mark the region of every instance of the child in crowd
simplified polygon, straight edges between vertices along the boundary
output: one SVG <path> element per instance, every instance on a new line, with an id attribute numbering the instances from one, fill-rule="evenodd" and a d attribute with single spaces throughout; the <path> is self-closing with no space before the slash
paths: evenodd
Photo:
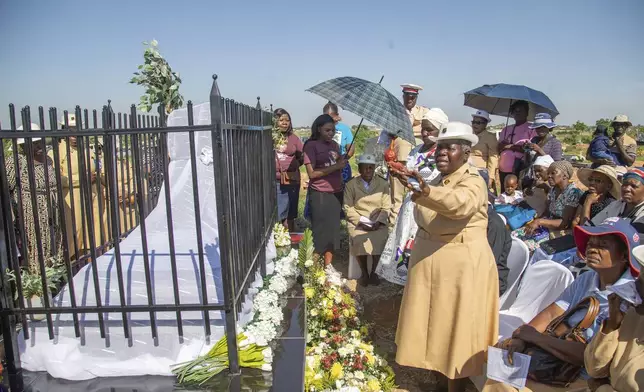
<path id="1" fill-rule="evenodd" d="M 590 158 L 594 159 L 598 159 L 605 160 L 604 164 L 609 164 L 614 165 L 616 161 L 614 155 L 610 151 L 611 142 L 608 135 L 608 131 L 607 127 L 603 125 L 597 126 L 592 140 L 589 147 L 589 152 Z"/>
<path id="2" fill-rule="evenodd" d="M 510 174 L 505 177 L 504 183 L 504 187 L 505 191 L 499 195 L 495 201 L 495 204 L 517 204 L 523 199 L 523 195 L 522 191 L 517 190 L 518 186 L 518 178 L 515 174 Z"/>

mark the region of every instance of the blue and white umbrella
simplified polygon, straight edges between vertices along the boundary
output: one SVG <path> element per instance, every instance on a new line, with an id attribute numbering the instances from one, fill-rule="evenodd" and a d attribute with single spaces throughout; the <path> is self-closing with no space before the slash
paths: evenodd
<path id="1" fill-rule="evenodd" d="M 306 90 L 320 96 L 350 112 L 355 114 L 381 127 L 389 133 L 395 135 L 415 144 L 415 140 L 412 127 L 407 110 L 399 100 L 379 84 L 358 78 L 352 77 L 341 77 L 325 81 Z"/>
<path id="2" fill-rule="evenodd" d="M 549 113 L 554 119 L 559 113 L 553 102 L 543 92 L 521 85 L 497 84 L 482 86 L 464 93 L 464 105 L 475 109 L 484 110 L 492 114 L 506 117 L 510 116 L 509 109 L 512 103 L 521 100 L 527 101 L 530 105 L 529 118 L 533 118 L 538 113 Z"/>

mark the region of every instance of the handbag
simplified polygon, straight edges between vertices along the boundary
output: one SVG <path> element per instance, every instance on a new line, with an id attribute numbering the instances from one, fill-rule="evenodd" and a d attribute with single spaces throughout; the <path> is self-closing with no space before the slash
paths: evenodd
<path id="1" fill-rule="evenodd" d="M 279 171 L 280 177 L 280 185 L 288 185 L 292 183 L 296 183 L 300 182 L 300 171 L 287 172 L 282 170 L 277 154 L 275 151 L 276 165 Z"/>
<path id="2" fill-rule="evenodd" d="M 528 373 L 528 378 L 537 382 L 554 386 L 567 387 L 579 377 L 583 367 L 578 365 L 572 364 L 564 361 L 537 346 L 531 345 L 523 352 L 531 357 Z M 594 297 L 586 297 L 577 304 L 562 315 L 556 318 L 549 324 L 544 333 L 555 338 L 573 342 L 577 342 L 587 344 L 583 332 L 593 324 L 600 310 L 599 301 Z M 570 316 L 585 309 L 587 310 L 584 317 L 576 326 L 570 326 L 567 322 Z"/>

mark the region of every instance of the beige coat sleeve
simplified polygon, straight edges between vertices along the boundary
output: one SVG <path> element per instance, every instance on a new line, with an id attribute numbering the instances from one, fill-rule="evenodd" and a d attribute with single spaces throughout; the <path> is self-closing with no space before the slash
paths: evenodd
<path id="1" fill-rule="evenodd" d="M 430 186 L 430 196 L 418 198 L 416 203 L 448 218 L 457 219 L 465 219 L 475 214 L 481 207 L 481 192 L 486 195 L 486 191 L 482 188 L 484 184 L 478 176 L 474 176 L 466 173 L 465 178 L 453 187 L 434 186 Z"/>
<path id="2" fill-rule="evenodd" d="M 609 377 L 611 363 L 617 349 L 619 340 L 619 329 L 608 334 L 605 334 L 600 330 L 586 347 L 584 354 L 585 367 L 589 375 L 594 378 L 604 378 Z"/>
<path id="3" fill-rule="evenodd" d="M 411 143 L 407 142 L 408 141 L 401 139 L 403 138 L 398 138 L 394 144 L 394 151 L 396 155 L 396 160 L 400 162 L 406 162 L 411 151 L 413 147 L 412 147 Z"/>
<path id="4" fill-rule="evenodd" d="M 355 226 L 359 224 L 360 215 L 357 212 L 355 208 L 356 197 L 355 190 L 355 180 L 351 180 L 347 185 L 344 192 L 344 206 L 343 206 L 346 216 L 346 220 Z"/>
<path id="5" fill-rule="evenodd" d="M 491 141 L 487 143 L 488 151 L 488 159 L 487 166 L 488 174 L 490 178 L 496 178 L 496 171 L 498 167 L 499 154 L 498 149 L 498 143 L 495 141 Z"/>
<path id="6" fill-rule="evenodd" d="M 384 188 L 381 199 L 381 210 L 377 220 L 386 226 L 389 220 L 389 215 L 391 207 L 391 203 L 390 188 L 388 183 L 385 183 Z"/>

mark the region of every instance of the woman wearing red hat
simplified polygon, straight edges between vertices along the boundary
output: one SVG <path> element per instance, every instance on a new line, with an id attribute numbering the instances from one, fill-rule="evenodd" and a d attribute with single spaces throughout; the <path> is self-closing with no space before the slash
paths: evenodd
<path id="1" fill-rule="evenodd" d="M 634 301 L 627 293 L 632 292 L 639 274 L 640 267 L 633 256 L 633 250 L 639 243 L 639 234 L 625 219 L 610 218 L 597 227 L 575 226 L 574 236 L 579 254 L 584 256 L 587 264 L 591 270 L 580 275 L 561 295 L 556 301 L 541 312 L 531 321 L 515 330 L 511 337 L 496 345 L 508 351 L 508 359 L 512 364 L 512 355 L 516 352 L 529 353 L 532 357 L 526 387 L 521 391 L 533 391 L 546 389 L 567 391 L 586 387 L 589 376 L 584 369 L 584 353 L 587 345 L 601 332 L 602 324 L 609 316 L 609 297 L 617 292 L 628 307 L 628 301 Z M 499 382 L 488 380 L 482 391 L 516 391 L 514 387 Z M 566 383 L 561 377 L 564 368 L 571 369 L 570 384 L 565 389 L 552 388 L 556 381 Z M 552 323 L 561 318 L 563 322 L 556 329 Z M 560 337 L 579 328 L 575 336 Z M 589 306 L 582 308 L 577 306 L 587 301 L 591 302 Z M 545 369 L 553 363 L 553 372 L 549 373 Z M 551 387 L 545 389 L 543 383 Z"/>

